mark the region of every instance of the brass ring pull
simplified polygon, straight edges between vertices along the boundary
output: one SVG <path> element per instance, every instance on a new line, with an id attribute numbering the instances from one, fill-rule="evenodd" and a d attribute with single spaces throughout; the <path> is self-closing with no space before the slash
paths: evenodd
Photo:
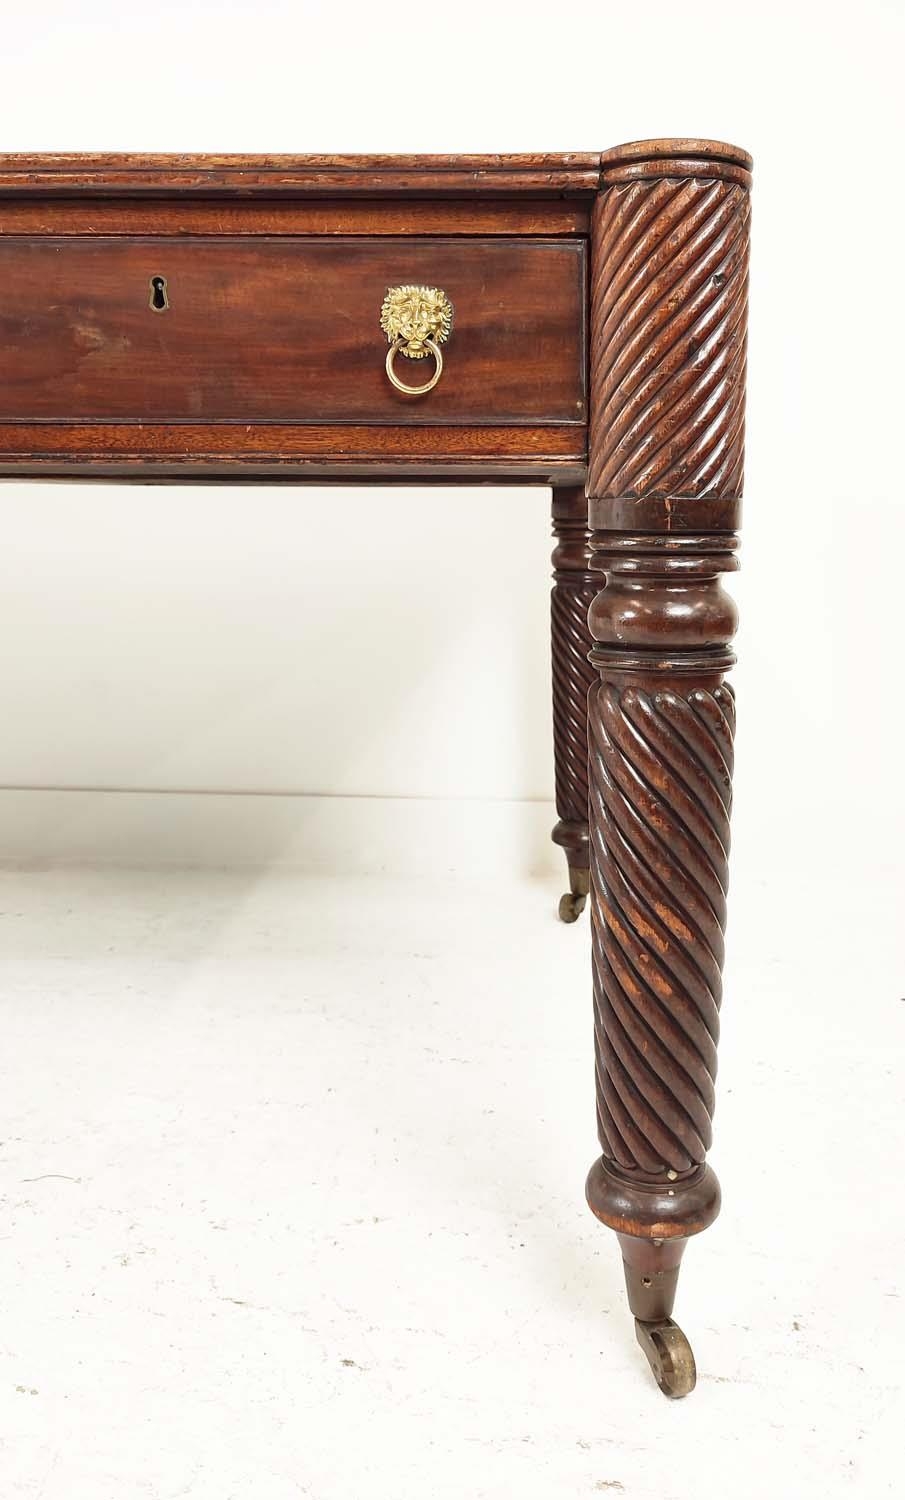
<path id="1" fill-rule="evenodd" d="M 390 346 L 386 359 L 386 372 L 391 382 L 396 389 L 408 395 L 420 396 L 425 394 L 435 387 L 441 376 L 443 368 L 443 359 L 441 351 L 436 341 L 428 336 L 424 341 L 424 346 L 434 356 L 435 368 L 432 377 L 425 383 L 418 386 L 407 385 L 397 375 L 394 368 L 395 360 L 398 353 L 406 353 L 405 340 L 401 337 L 397 337 Z"/>
<path id="2" fill-rule="evenodd" d="M 416 285 L 404 285 L 388 289 L 381 308 L 380 321 L 390 346 L 386 358 L 386 373 L 393 386 L 406 395 L 423 396 L 436 386 L 443 372 L 443 357 L 439 346 L 448 339 L 452 327 L 453 307 L 445 292 L 438 288 Z M 395 363 L 398 354 L 416 360 L 434 356 L 435 367 L 432 377 L 420 386 L 408 385 L 396 374 Z"/>

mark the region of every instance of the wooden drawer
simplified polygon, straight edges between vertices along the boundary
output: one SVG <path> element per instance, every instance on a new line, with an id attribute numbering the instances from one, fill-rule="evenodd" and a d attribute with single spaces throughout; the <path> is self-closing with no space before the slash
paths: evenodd
<path id="1" fill-rule="evenodd" d="M 446 426 L 583 424 L 585 420 L 585 254 L 582 240 L 505 237 L 482 238 L 171 236 L 26 237 L 13 234 L 0 239 L 0 423 L 314 424 L 429 424 Z M 410 282 L 440 286 L 453 302 L 455 317 L 441 381 L 426 397 L 406 397 L 391 386 L 384 367 L 388 344 L 378 320 L 386 288 Z M 150 304 L 152 277 L 166 278 L 167 310 L 154 312 Z M 398 360 L 407 383 L 420 384 L 431 363 Z"/>

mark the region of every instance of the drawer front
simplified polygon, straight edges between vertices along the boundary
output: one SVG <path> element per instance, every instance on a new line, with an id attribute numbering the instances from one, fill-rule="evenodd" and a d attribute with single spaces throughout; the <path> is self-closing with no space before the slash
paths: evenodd
<path id="1" fill-rule="evenodd" d="M 10 237 L 0 237 L 0 422 L 388 424 L 469 425 L 585 423 L 585 258 L 583 241 L 524 238 L 197 237 Z M 406 396 L 393 388 L 385 370 L 388 343 L 379 323 L 386 289 L 406 282 L 442 287 L 454 306 L 454 319 L 439 383 L 425 397 Z M 396 367 L 406 384 L 420 385 L 433 369 L 432 361 L 397 357 Z M 156 277 L 165 280 L 165 310 L 154 309 L 152 292 Z"/>

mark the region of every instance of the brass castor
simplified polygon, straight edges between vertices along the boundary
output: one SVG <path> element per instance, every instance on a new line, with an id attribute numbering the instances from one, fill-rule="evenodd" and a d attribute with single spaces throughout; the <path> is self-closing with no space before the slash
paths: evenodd
<path id="1" fill-rule="evenodd" d="M 660 1390 L 671 1399 L 683 1398 L 694 1389 L 696 1382 L 696 1365 L 691 1347 L 681 1328 L 670 1318 L 654 1322 L 635 1320 L 636 1337 L 648 1360 Z"/>
<path id="2" fill-rule="evenodd" d="M 587 896 L 575 893 L 564 893 L 560 899 L 558 909 L 559 919 L 566 923 L 574 923 L 583 911 L 586 904 Z"/>
<path id="3" fill-rule="evenodd" d="M 569 872 L 570 880 L 570 891 L 560 898 L 558 910 L 559 919 L 567 924 L 575 922 L 585 907 L 590 885 L 590 873 L 587 868 L 570 866 Z"/>

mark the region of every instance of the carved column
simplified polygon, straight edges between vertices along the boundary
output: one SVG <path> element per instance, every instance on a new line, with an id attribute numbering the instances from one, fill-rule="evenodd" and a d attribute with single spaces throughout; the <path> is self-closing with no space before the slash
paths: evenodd
<path id="1" fill-rule="evenodd" d="M 592 645 L 587 614 L 597 591 L 598 579 L 591 571 L 590 535 L 587 522 L 587 499 L 582 488 L 554 488 L 551 511 L 556 545 L 552 555 L 554 585 L 551 596 L 551 631 L 554 749 L 557 822 L 551 838 L 565 850 L 568 863 L 570 891 L 560 899 L 559 914 L 562 921 L 574 922 L 584 907 L 589 889 L 587 703 L 590 686 L 598 677 L 588 659 Z"/>
<path id="2" fill-rule="evenodd" d="M 588 494 L 594 564 L 607 578 L 591 607 L 592 663 L 600 678 L 589 700 L 591 892 L 599 1157 L 588 1178 L 588 1200 L 596 1216 L 618 1232 L 638 1337 L 666 1394 L 683 1396 L 694 1384 L 694 1361 L 686 1339 L 671 1319 L 680 1259 L 688 1237 L 710 1225 L 719 1210 L 719 1186 L 704 1158 L 711 1142 L 726 906 L 735 699 L 723 675 L 731 665 L 736 609 L 721 588 L 721 574 L 733 570 L 743 473 L 750 157 L 734 147 L 703 141 L 655 141 L 606 152 L 592 227 L 591 344 L 591 417 Z"/>

